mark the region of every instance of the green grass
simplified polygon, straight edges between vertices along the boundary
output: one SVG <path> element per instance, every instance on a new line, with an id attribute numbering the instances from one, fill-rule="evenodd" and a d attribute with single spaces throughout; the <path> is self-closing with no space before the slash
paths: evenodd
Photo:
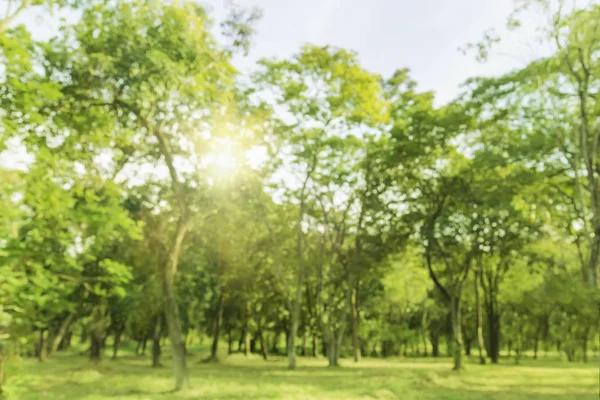
<path id="1" fill-rule="evenodd" d="M 327 368 L 325 359 L 299 358 L 299 368 L 293 371 L 285 369 L 285 358 L 277 357 L 265 362 L 258 355 L 247 358 L 239 354 L 231 355 L 218 364 L 205 364 L 201 362 L 206 353 L 202 352 L 189 357 L 191 387 L 177 393 L 168 392 L 173 386 L 168 353 L 164 358 L 165 368 L 151 369 L 149 359 L 126 352 L 117 360 L 104 359 L 100 364 L 92 364 L 84 357 L 74 354 L 60 354 L 43 363 L 30 359 L 11 362 L 7 367 L 6 398 L 26 400 L 85 399 L 89 400 L 128 399 L 346 399 L 504 399 L 508 400 L 529 399 L 598 399 L 598 362 L 587 364 L 546 361 L 523 360 L 521 365 L 516 366 L 508 360 L 505 364 L 481 366 L 468 362 L 465 371 L 452 372 L 450 358 L 390 360 L 367 359 L 358 364 L 343 359 L 339 368 Z"/>

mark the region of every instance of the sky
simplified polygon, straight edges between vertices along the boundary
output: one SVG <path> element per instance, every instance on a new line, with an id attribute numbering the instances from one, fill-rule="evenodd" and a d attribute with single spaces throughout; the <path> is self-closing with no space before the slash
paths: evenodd
<path id="1" fill-rule="evenodd" d="M 500 44 L 488 62 L 483 64 L 476 61 L 474 54 L 464 54 L 458 49 L 468 43 L 480 40 L 486 30 L 491 28 L 502 29 L 514 5 L 515 0 L 283 0 L 237 0 L 237 4 L 246 7 L 256 6 L 262 10 L 263 16 L 257 25 L 257 31 L 249 56 L 244 58 L 238 57 L 235 62 L 238 68 L 243 71 L 250 69 L 256 60 L 265 57 L 289 57 L 304 44 L 331 45 L 356 51 L 364 67 L 383 76 L 390 76 L 394 70 L 407 67 L 412 70 L 412 76 L 423 90 L 436 91 L 438 105 L 447 102 L 458 94 L 460 84 L 470 77 L 480 75 L 497 75 L 522 66 L 540 54 L 533 41 L 536 17 L 531 15 L 525 19 L 521 33 L 505 35 L 506 40 Z M 30 13 L 20 18 L 20 22 L 25 22 L 36 38 L 42 39 L 54 32 L 58 20 L 57 16 L 42 15 Z M 217 21 L 223 18 L 228 0 L 200 0 L 212 10 L 211 14 Z"/>
<path id="2" fill-rule="evenodd" d="M 525 65 L 530 60 L 540 55 L 538 49 L 533 45 L 534 31 L 539 18 L 533 15 L 526 16 L 521 34 L 507 34 L 487 64 L 476 62 L 474 54 L 463 54 L 459 49 L 468 43 L 480 40 L 487 29 L 496 28 L 499 32 L 505 25 L 506 21 L 514 6 L 514 0 L 265 0 L 239 0 L 241 6 L 257 6 L 263 10 L 263 17 L 257 27 L 257 32 L 249 59 L 239 62 L 243 69 L 252 65 L 253 60 L 264 57 L 286 57 L 299 49 L 302 44 L 332 45 L 356 51 L 364 67 L 373 72 L 389 77 L 396 69 L 408 67 L 412 70 L 412 76 L 423 90 L 435 90 L 440 104 L 449 101 L 458 94 L 459 85 L 470 77 L 478 75 L 497 75 Z M 224 1 L 212 1 L 216 15 L 221 15 Z"/>

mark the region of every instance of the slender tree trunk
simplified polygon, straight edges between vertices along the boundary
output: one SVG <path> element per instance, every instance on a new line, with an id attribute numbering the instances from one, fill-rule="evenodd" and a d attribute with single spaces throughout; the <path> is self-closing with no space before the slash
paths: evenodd
<path id="1" fill-rule="evenodd" d="M 435 357 L 439 357 L 439 334 L 436 332 L 432 331 L 430 335 L 431 336 L 432 356 Z"/>
<path id="2" fill-rule="evenodd" d="M 329 341 L 328 342 L 327 349 L 328 365 L 329 367 L 333 367 L 337 366 L 337 345 L 336 341 L 334 337 L 331 337 Z"/>
<path id="3" fill-rule="evenodd" d="M 274 354 L 279 354 L 278 345 L 279 340 L 280 336 L 280 332 L 278 331 L 276 331 L 273 336 L 273 341 L 271 347 L 271 352 Z"/>
<path id="4" fill-rule="evenodd" d="M 594 209 L 594 227 L 595 235 L 591 238 L 590 255 L 588 269 L 588 280 L 591 287 L 596 288 L 598 284 L 598 265 L 600 257 L 600 215 L 597 215 L 600 211 L 598 211 L 598 204 Z M 597 193 L 595 196 L 593 195 L 594 198 L 597 198 Z"/>
<path id="5" fill-rule="evenodd" d="M 175 293 L 174 280 L 177 268 L 180 251 L 187 229 L 187 211 L 182 211 L 184 215 L 180 216 L 170 249 L 167 261 L 161 268 L 164 300 L 164 313 L 168 329 L 172 350 L 175 384 L 175 390 L 179 390 L 183 388 L 188 379 L 185 353 L 185 345 L 182 334 L 181 323 L 178 306 Z"/>
<path id="6" fill-rule="evenodd" d="M 479 293 L 479 275 L 482 271 L 478 268 L 475 272 L 474 285 L 475 302 L 476 324 L 476 330 L 479 358 L 479 363 L 483 365 L 486 361 L 483 353 L 485 345 L 484 342 L 482 322 L 483 324 L 483 317 L 481 303 Z"/>
<path id="7" fill-rule="evenodd" d="M 145 356 L 146 352 L 147 345 L 148 335 L 145 335 L 142 344 L 142 356 Z"/>
<path id="8" fill-rule="evenodd" d="M 3 390 L 3 386 L 5 379 L 5 360 L 8 356 L 8 352 L 6 348 L 3 346 L 1 347 L 0 348 L 0 398 L 2 398 Z"/>
<path id="9" fill-rule="evenodd" d="M 47 356 L 47 329 L 41 329 L 40 331 L 39 346 L 39 350 L 38 357 L 39 361 L 44 362 Z"/>
<path id="10" fill-rule="evenodd" d="M 161 343 L 160 343 L 162 332 L 162 319 L 161 315 L 157 315 L 156 320 L 155 327 L 152 340 L 152 367 L 157 368 L 162 366 L 160 362 L 161 353 Z"/>
<path id="11" fill-rule="evenodd" d="M 121 341 L 121 337 L 124 327 L 119 327 L 116 331 L 114 337 L 113 350 L 113 354 L 112 358 L 116 360 L 118 353 Z"/>
<path id="12" fill-rule="evenodd" d="M 233 342 L 233 340 L 231 330 L 228 334 L 228 355 L 232 354 L 233 352 L 232 346 Z"/>
<path id="13" fill-rule="evenodd" d="M 520 332 L 517 332 L 517 335 L 515 339 L 515 363 L 517 366 L 520 362 L 520 359 L 522 347 L 522 341 Z"/>
<path id="14" fill-rule="evenodd" d="M 534 354 L 533 359 L 535 360 L 537 359 L 538 349 L 539 338 L 539 334 L 537 331 L 534 340 Z"/>
<path id="15" fill-rule="evenodd" d="M 307 346 L 307 335 L 306 331 L 303 332 L 302 341 L 302 356 L 306 357 L 308 353 Z"/>
<path id="16" fill-rule="evenodd" d="M 454 294 L 451 299 L 452 307 L 452 322 L 454 345 L 453 353 L 454 365 L 453 370 L 460 370 L 463 368 L 462 363 L 462 350 L 463 345 L 462 332 L 462 323 L 460 301 L 460 297 Z"/>
<path id="17" fill-rule="evenodd" d="M 260 331 L 259 334 L 259 338 L 261 349 L 261 353 L 265 361 L 268 359 L 268 348 L 265 340 L 264 335 L 262 331 Z"/>
<path id="18" fill-rule="evenodd" d="M 588 357 L 587 353 L 588 349 L 587 346 L 589 333 L 589 329 L 590 328 L 586 329 L 583 337 L 582 346 L 582 352 L 583 350 L 582 356 L 583 358 L 582 359 L 584 363 L 588 363 Z"/>
<path id="19" fill-rule="evenodd" d="M 314 358 L 317 358 L 319 353 L 318 348 L 318 339 L 316 333 L 313 332 L 312 337 L 312 354 Z"/>
<path id="20" fill-rule="evenodd" d="M 302 227 L 301 228 L 303 217 L 303 211 L 301 211 L 298 219 L 297 236 L 297 248 L 298 266 L 295 298 L 292 305 L 291 320 L 291 325 L 288 337 L 287 348 L 288 368 L 293 370 L 296 366 L 296 348 L 295 341 L 297 334 L 299 322 L 300 306 L 302 292 L 304 268 L 303 236 Z"/>
<path id="21" fill-rule="evenodd" d="M 219 295 L 217 307 L 217 311 L 216 316 L 214 322 L 213 343 L 212 343 L 210 359 L 214 361 L 218 361 L 218 346 L 220 334 L 220 330 L 223 308 L 223 295 L 222 290 Z"/>
<path id="22" fill-rule="evenodd" d="M 354 362 L 359 362 L 361 359 L 360 341 L 359 334 L 359 324 L 360 312 L 358 296 L 358 282 L 356 282 L 351 294 L 351 303 L 352 325 L 352 341 Z"/>
<path id="23" fill-rule="evenodd" d="M 238 341 L 238 352 L 242 352 L 242 345 L 244 342 L 244 341 L 246 334 L 246 329 L 242 330 L 240 337 Z"/>
<path id="24" fill-rule="evenodd" d="M 423 302 L 423 316 L 421 322 L 421 329 L 420 331 L 424 348 L 424 356 L 426 357 L 428 356 L 427 339 L 427 323 L 428 317 L 427 300 L 427 296 L 426 296 Z"/>

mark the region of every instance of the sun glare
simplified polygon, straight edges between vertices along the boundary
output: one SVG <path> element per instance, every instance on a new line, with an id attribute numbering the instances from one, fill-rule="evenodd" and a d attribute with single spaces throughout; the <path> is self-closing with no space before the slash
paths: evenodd
<path id="1" fill-rule="evenodd" d="M 268 157 L 267 150 L 262 146 L 255 146 L 250 149 L 243 152 L 240 150 L 236 143 L 229 139 L 221 140 L 212 144 L 210 153 L 204 157 L 203 164 L 214 178 L 230 176 L 236 174 L 239 169 L 245 166 L 256 169 L 260 167 L 265 162 Z"/>
<path id="2" fill-rule="evenodd" d="M 238 166 L 239 162 L 237 158 L 233 153 L 231 148 L 229 146 L 212 150 L 214 151 L 205 158 L 205 164 L 213 175 L 220 177 L 228 176 L 234 174 Z"/>

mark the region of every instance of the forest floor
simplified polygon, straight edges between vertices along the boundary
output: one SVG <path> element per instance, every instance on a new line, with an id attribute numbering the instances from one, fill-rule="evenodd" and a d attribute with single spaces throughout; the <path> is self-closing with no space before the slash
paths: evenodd
<path id="1" fill-rule="evenodd" d="M 176 393 L 168 392 L 173 386 L 169 355 L 165 354 L 163 368 L 151 369 L 149 357 L 136 356 L 126 351 L 116 360 L 111 360 L 108 356 L 98 364 L 90 363 L 86 357 L 73 353 L 59 354 L 42 363 L 34 359 L 13 361 L 7 365 L 5 392 L 7 399 L 30 400 L 84 399 L 89 400 L 130 399 L 335 399 L 443 399 L 536 400 L 597 399 L 599 391 L 598 361 L 587 364 L 558 361 L 524 359 L 519 366 L 509 359 L 498 365 L 477 366 L 474 358 L 467 362 L 465 370 L 458 373 L 451 370 L 451 360 L 447 358 L 366 359 L 357 364 L 348 359 L 341 360 L 341 368 L 327 368 L 325 359 L 299 358 L 299 368 L 293 371 L 286 370 L 284 357 L 275 357 L 265 362 L 258 354 L 247 358 L 240 354 L 234 354 L 225 358 L 219 363 L 201 363 L 206 354 L 191 355 L 188 360 L 190 371 L 190 387 Z"/>

